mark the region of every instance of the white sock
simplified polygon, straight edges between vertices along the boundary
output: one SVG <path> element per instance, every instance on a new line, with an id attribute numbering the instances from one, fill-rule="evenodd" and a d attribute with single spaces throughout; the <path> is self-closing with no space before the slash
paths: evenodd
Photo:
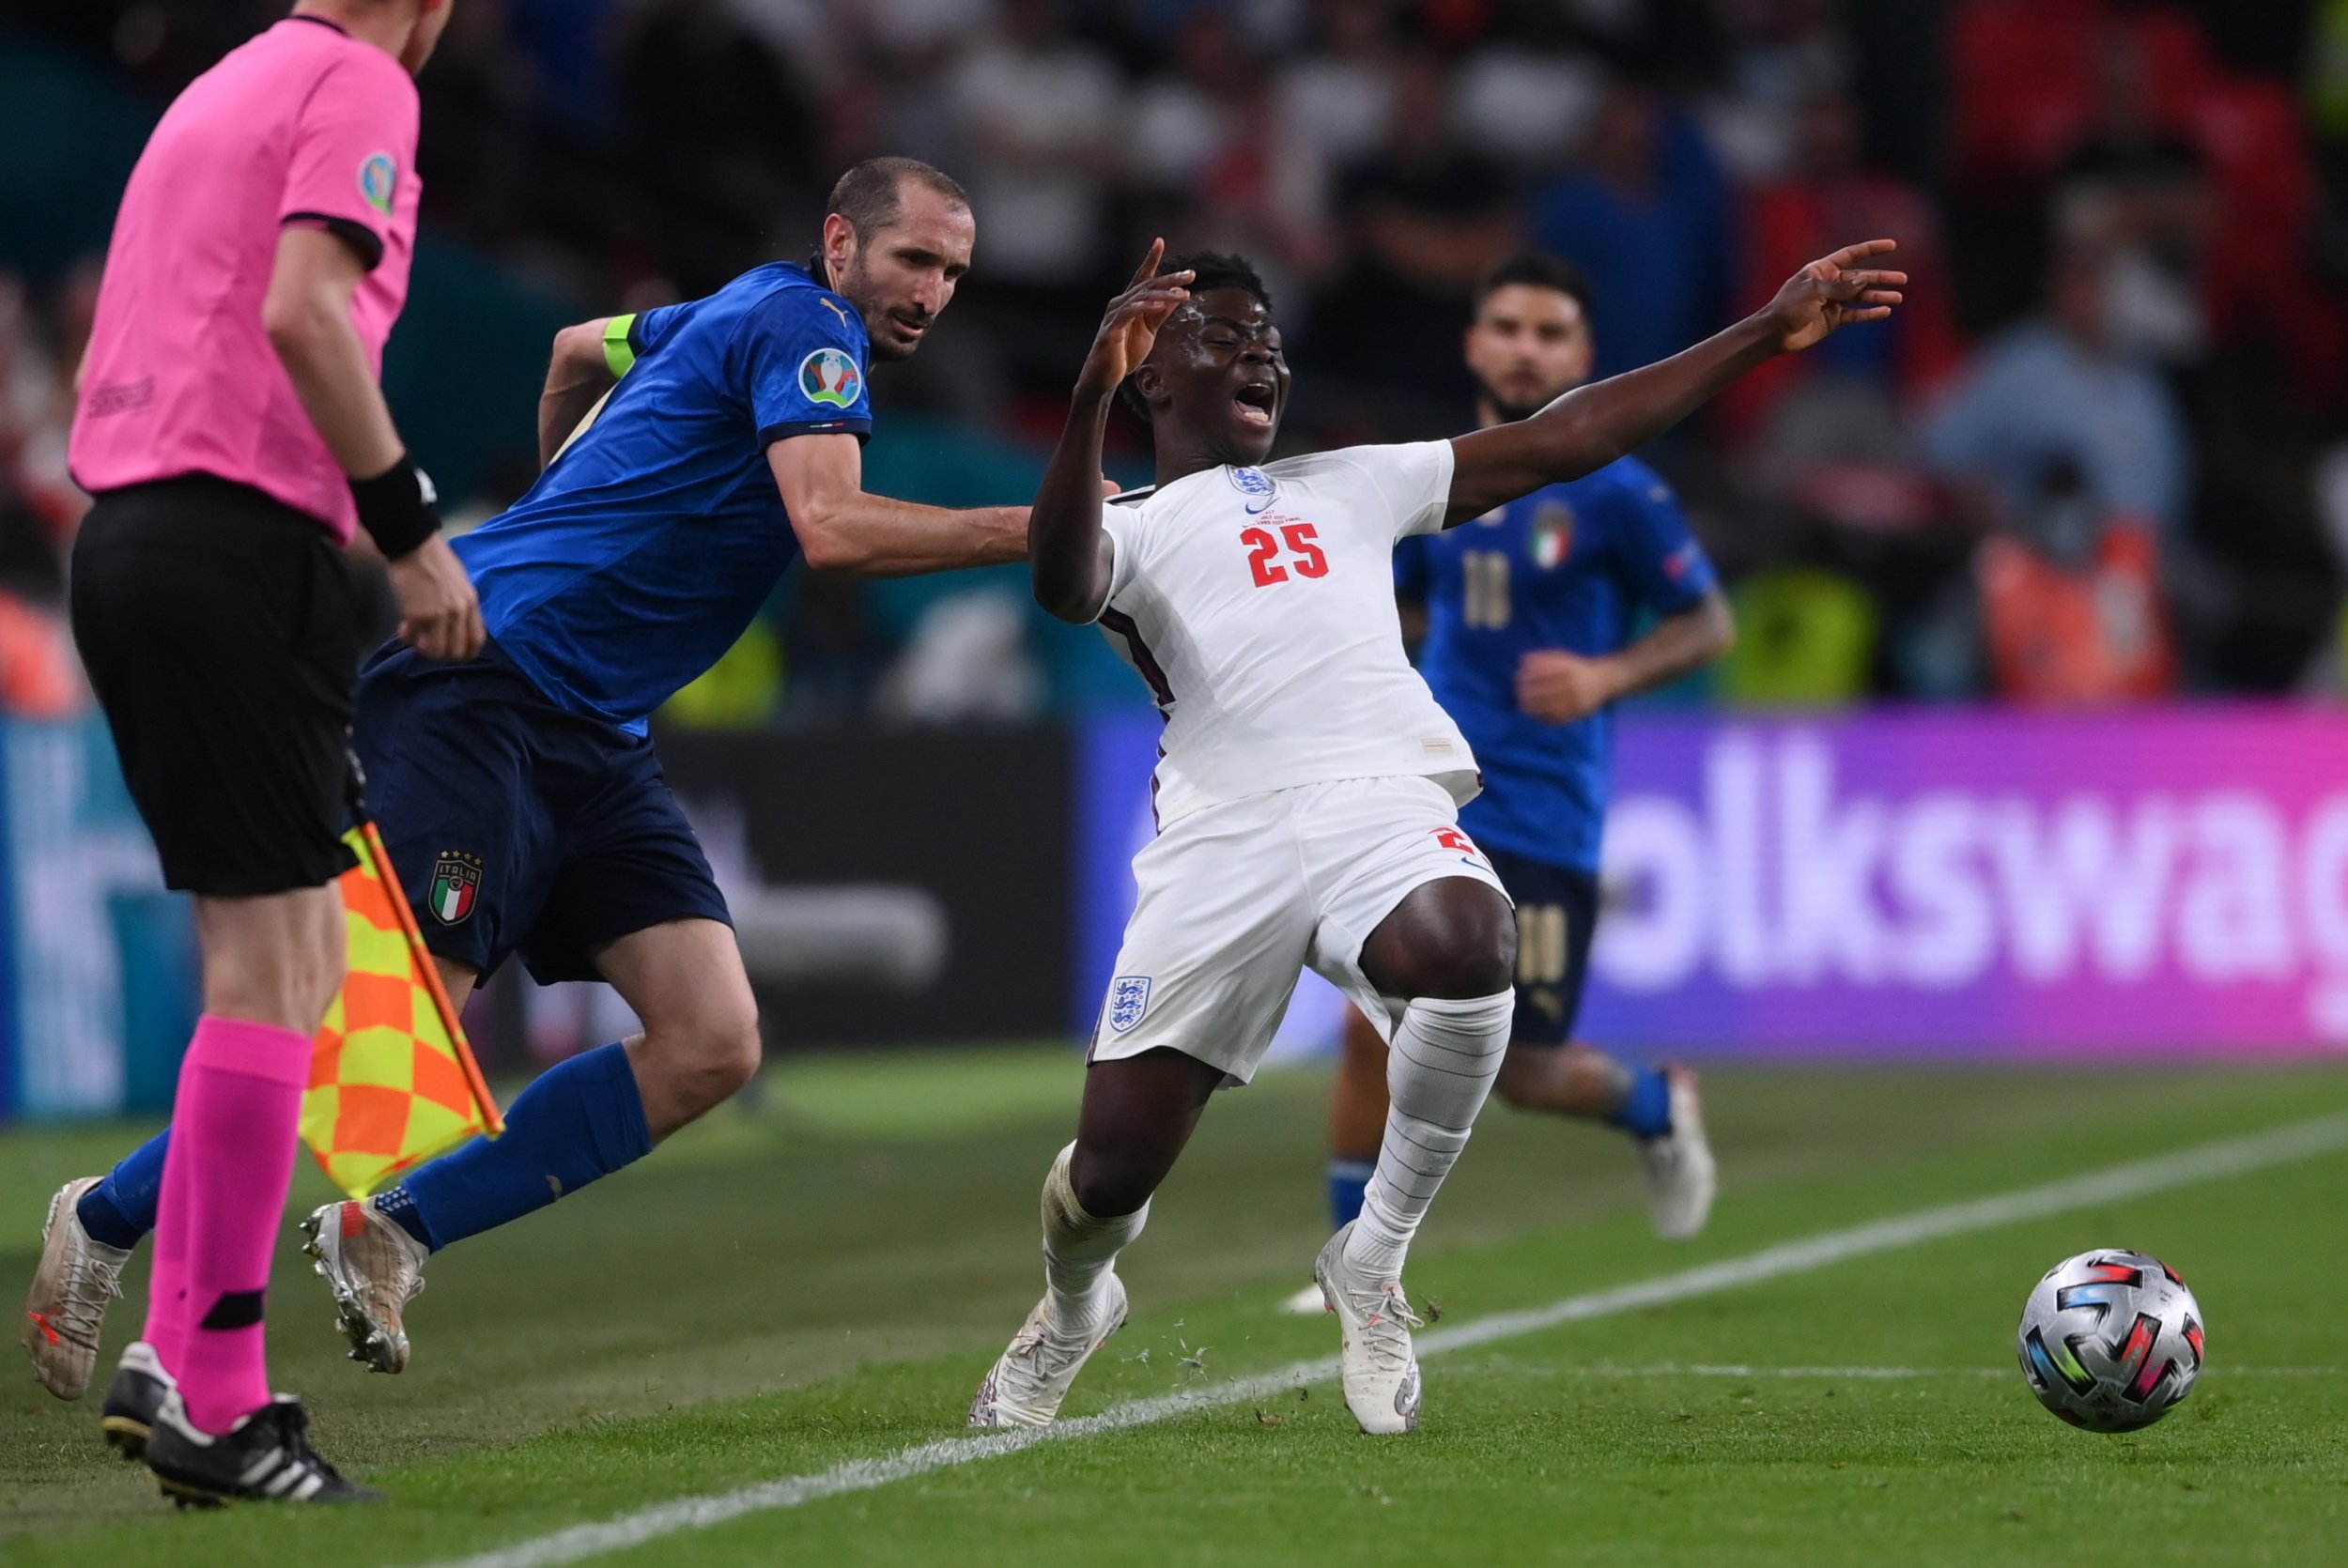
<path id="1" fill-rule="evenodd" d="M 1089 1329 L 1103 1294 L 1099 1287 L 1120 1251 L 1140 1234 L 1147 1222 L 1148 1203 L 1133 1214 L 1107 1219 L 1093 1217 L 1077 1202 L 1069 1176 L 1074 1143 L 1060 1150 L 1046 1176 L 1042 1200 L 1044 1259 L 1048 1291 L 1056 1321 L 1064 1329 Z"/>
<path id="2" fill-rule="evenodd" d="M 1398 1278 L 1407 1250 L 1434 1195 L 1459 1156 L 1497 1076 L 1510 1037 L 1514 994 L 1505 992 L 1491 997 L 1462 1000 L 1420 998 L 1411 1001 L 1392 1041 L 1388 1060 L 1389 1113 L 1374 1176 L 1368 1184 L 1361 1215 L 1347 1246 L 1348 1263 L 1377 1279 Z"/>

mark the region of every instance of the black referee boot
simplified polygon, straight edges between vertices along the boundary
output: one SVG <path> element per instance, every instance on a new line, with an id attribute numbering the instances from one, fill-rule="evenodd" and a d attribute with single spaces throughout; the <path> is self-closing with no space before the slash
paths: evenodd
<path id="1" fill-rule="evenodd" d="M 173 1391 L 173 1382 L 146 1341 L 134 1341 L 126 1346 L 101 1403 L 100 1413 L 103 1440 L 128 1461 L 143 1460 L 158 1411 Z"/>
<path id="2" fill-rule="evenodd" d="M 296 1398 L 283 1393 L 241 1420 L 227 1433 L 214 1437 L 192 1427 L 176 1389 L 156 1414 L 145 1457 L 163 1494 L 180 1507 L 214 1507 L 239 1501 L 363 1502 L 381 1499 L 383 1494 L 346 1479 L 309 1445 L 307 1416 Z"/>

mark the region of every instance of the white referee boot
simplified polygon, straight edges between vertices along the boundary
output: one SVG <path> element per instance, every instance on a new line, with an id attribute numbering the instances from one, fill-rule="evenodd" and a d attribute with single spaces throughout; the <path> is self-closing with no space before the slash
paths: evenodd
<path id="1" fill-rule="evenodd" d="M 1357 1222 L 1339 1230 L 1322 1249 L 1314 1270 L 1327 1309 L 1338 1316 L 1341 1333 L 1340 1362 L 1346 1404 L 1366 1435 L 1397 1435 L 1416 1429 L 1423 1385 L 1413 1349 L 1410 1330 L 1424 1324 L 1411 1309 L 1398 1279 L 1376 1280 L 1350 1266 L 1345 1250 Z"/>
<path id="2" fill-rule="evenodd" d="M 1055 1322 L 1049 1293 L 1032 1310 L 1012 1341 L 979 1388 L 967 1413 L 968 1427 L 995 1429 L 1049 1424 L 1088 1357 L 1124 1324 L 1129 1308 L 1124 1285 L 1112 1271 L 1101 1281 L 1102 1300 L 1090 1325 L 1064 1332 Z"/>

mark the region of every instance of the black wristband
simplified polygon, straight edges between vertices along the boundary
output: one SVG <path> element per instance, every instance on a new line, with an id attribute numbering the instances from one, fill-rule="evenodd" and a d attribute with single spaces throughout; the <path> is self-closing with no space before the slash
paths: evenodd
<path id="1" fill-rule="evenodd" d="M 440 530 L 440 521 L 436 511 L 437 494 L 428 477 L 405 452 L 387 471 L 372 478 L 348 482 L 360 521 L 387 560 L 404 558 Z"/>

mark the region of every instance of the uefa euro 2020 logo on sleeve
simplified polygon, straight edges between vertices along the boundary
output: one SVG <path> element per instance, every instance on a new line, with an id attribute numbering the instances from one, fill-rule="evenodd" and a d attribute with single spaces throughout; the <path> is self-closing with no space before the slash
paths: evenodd
<path id="1" fill-rule="evenodd" d="M 1122 1035 L 1137 1024 L 1146 1010 L 1151 984 L 1151 977 L 1142 976 L 1119 976 L 1112 981 L 1107 1016 L 1108 1024 L 1113 1033 Z"/>
<path id="2" fill-rule="evenodd" d="M 853 357 L 837 347 L 826 346 L 809 353 L 799 368 L 799 382 L 803 395 L 811 402 L 846 409 L 854 406 L 861 392 L 862 376 Z"/>
<path id="3" fill-rule="evenodd" d="M 371 207 L 388 215 L 393 208 L 396 185 L 397 162 L 389 152 L 376 152 L 363 160 L 359 169 L 358 181 L 363 199 Z"/>

